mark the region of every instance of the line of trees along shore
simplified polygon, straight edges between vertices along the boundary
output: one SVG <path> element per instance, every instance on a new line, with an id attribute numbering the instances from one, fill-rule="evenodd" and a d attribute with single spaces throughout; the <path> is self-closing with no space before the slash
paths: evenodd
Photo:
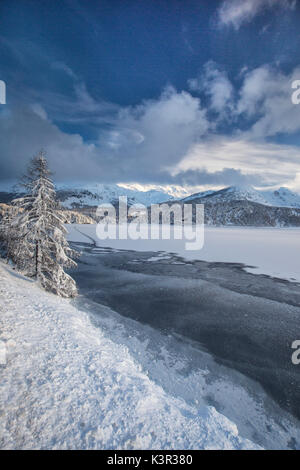
<path id="1" fill-rule="evenodd" d="M 0 239 L 2 256 L 6 258 L 8 262 L 13 263 L 17 269 L 26 275 L 36 279 L 44 289 L 63 297 L 73 297 L 77 295 L 76 283 L 64 269 L 75 268 L 77 263 L 73 260 L 79 256 L 78 252 L 70 248 L 66 238 L 66 230 L 64 225 L 59 203 L 56 198 L 56 194 L 44 150 L 40 151 L 30 162 L 27 172 L 23 177 L 20 184 L 25 190 L 25 196 L 15 199 L 12 203 L 11 211 L 9 209 L 0 221 Z"/>

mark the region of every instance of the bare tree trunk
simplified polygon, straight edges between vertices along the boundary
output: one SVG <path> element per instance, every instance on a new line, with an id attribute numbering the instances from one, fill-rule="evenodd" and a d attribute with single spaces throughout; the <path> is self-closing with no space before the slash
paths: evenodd
<path id="1" fill-rule="evenodd" d="M 36 277 L 38 277 L 38 265 L 39 249 L 39 242 L 40 241 L 36 240 Z"/>

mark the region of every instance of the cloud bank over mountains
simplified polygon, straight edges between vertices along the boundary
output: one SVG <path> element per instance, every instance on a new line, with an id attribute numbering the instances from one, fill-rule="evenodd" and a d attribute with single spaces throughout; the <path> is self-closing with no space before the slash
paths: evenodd
<path id="1" fill-rule="evenodd" d="M 282 133 L 293 134 L 300 131 L 300 107 L 291 103 L 291 82 L 300 76 L 300 67 L 295 68 L 291 74 L 285 74 L 277 68 L 267 65 L 244 72 L 238 90 L 225 73 L 214 62 L 208 62 L 198 77 L 188 80 L 187 90 L 179 91 L 168 85 L 157 99 L 147 100 L 136 106 L 126 107 L 100 102 L 91 97 L 83 83 L 74 82 L 75 100 L 51 96 L 49 105 L 47 95 L 43 95 L 41 102 L 24 103 L 21 107 L 15 104 L 0 113 L 0 137 L 2 145 L 0 166 L 2 180 L 15 177 L 16 169 L 23 170 L 21 162 L 41 147 L 47 149 L 51 165 L 61 179 L 84 179 L 91 180 L 99 177 L 105 181 L 116 182 L 138 181 L 147 183 L 206 184 L 240 184 L 244 182 L 259 185 L 269 184 L 295 186 L 295 175 L 299 179 L 298 165 L 300 154 L 298 146 L 273 143 L 268 139 Z M 62 121 L 90 122 L 99 129 L 97 137 L 88 143 L 80 134 L 64 132 L 52 116 L 59 116 Z M 222 134 L 222 127 L 230 121 L 233 131 Z M 105 127 L 99 127 L 104 121 Z"/>

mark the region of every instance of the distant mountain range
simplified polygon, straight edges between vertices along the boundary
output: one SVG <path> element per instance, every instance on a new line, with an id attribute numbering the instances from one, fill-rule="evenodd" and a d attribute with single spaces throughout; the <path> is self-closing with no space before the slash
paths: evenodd
<path id="1" fill-rule="evenodd" d="M 186 204 L 188 203 L 193 205 L 202 203 L 205 207 L 205 223 L 209 225 L 269 226 L 274 227 L 300 226 L 300 195 L 292 192 L 286 188 L 282 188 L 272 191 L 258 191 L 251 187 L 241 187 L 233 186 L 217 191 L 208 191 L 191 195 L 191 196 L 181 199 L 179 203 Z"/>
<path id="2" fill-rule="evenodd" d="M 58 184 L 56 187 L 58 197 L 64 207 L 70 209 L 93 207 L 97 206 L 102 203 L 117 203 L 119 196 L 127 196 L 129 205 L 139 203 L 147 206 L 155 203 L 159 203 L 175 199 L 181 196 L 184 191 L 180 188 L 176 186 L 170 186 L 166 189 L 160 185 L 157 189 L 152 189 L 145 191 L 138 189 L 139 185 L 98 184 L 74 184 L 70 185 L 66 184 Z M 4 203 L 8 203 L 14 198 L 18 196 L 22 192 L 14 185 L 6 185 L 0 185 L 0 202 Z"/>
<path id="3" fill-rule="evenodd" d="M 129 205 L 136 204 L 142 204 L 148 206 L 152 204 L 168 201 L 175 199 L 174 192 L 176 188 L 170 187 L 168 191 L 163 189 L 157 190 L 153 189 L 146 191 L 135 189 L 129 186 L 124 187 L 116 184 L 89 184 L 91 185 L 79 186 L 71 188 L 63 185 L 58 186 L 57 194 L 63 206 L 67 208 L 78 208 L 98 206 L 99 204 L 106 203 L 116 204 L 118 201 L 120 196 L 127 196 Z"/>
<path id="4" fill-rule="evenodd" d="M 140 185 L 91 184 L 87 185 L 59 185 L 57 191 L 58 197 L 64 209 L 72 210 L 93 219 L 98 205 L 104 203 L 110 203 L 117 205 L 119 196 L 127 196 L 129 205 L 139 203 L 148 206 L 152 204 L 165 202 L 169 204 L 175 202 L 194 205 L 198 203 L 205 203 L 205 223 L 213 225 L 236 225 L 259 226 L 300 226 L 300 195 L 282 187 L 276 190 L 257 190 L 249 186 L 232 186 L 217 191 L 211 190 L 182 197 L 183 189 L 175 186 L 164 187 L 143 191 Z M 8 187 L 0 187 L 0 203 L 9 203 L 19 193 Z M 85 220 L 82 216 L 79 220 Z"/>
<path id="5" fill-rule="evenodd" d="M 183 202 L 191 202 L 196 199 L 201 199 L 210 203 L 214 203 L 236 201 L 249 201 L 268 206 L 281 207 L 291 207 L 300 208 L 300 195 L 291 191 L 287 188 L 282 187 L 276 190 L 271 191 L 269 190 L 257 190 L 250 186 L 232 186 L 216 191 L 209 191 L 197 193 L 182 199 Z"/>

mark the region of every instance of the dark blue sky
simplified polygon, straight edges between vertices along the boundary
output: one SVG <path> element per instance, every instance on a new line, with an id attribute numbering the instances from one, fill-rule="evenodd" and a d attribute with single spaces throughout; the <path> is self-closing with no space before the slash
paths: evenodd
<path id="1" fill-rule="evenodd" d="M 290 162 L 285 170 L 281 182 L 277 172 L 270 174 L 268 160 L 265 173 L 259 164 L 248 165 L 249 155 L 260 153 L 262 162 L 273 151 L 273 161 L 277 163 L 279 154 L 289 154 L 287 146 L 291 146 L 293 161 L 297 160 L 300 124 L 295 124 L 300 117 L 300 110 L 290 103 L 291 80 L 298 77 L 300 41 L 299 27 L 300 13 L 299 3 L 292 0 L 227 0 L 223 1 L 129 0 L 2 0 L 0 6 L 0 78 L 7 84 L 7 103 L 0 108 L 0 138 L 7 136 L 0 158 L 0 179 L 14 178 L 36 147 L 44 146 L 59 178 L 113 181 L 131 181 L 204 185 L 217 185 L 237 183 L 272 184 L 289 184 L 292 188 Z M 223 163 L 213 155 L 239 143 L 241 156 Z M 249 6 L 243 13 L 239 7 L 243 3 Z M 280 127 L 279 114 L 287 121 Z"/>

